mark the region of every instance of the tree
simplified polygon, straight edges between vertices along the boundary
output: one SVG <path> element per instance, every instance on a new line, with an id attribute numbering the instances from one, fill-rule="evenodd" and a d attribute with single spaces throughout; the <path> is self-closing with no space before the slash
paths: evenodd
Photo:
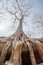
<path id="1" fill-rule="evenodd" d="M 16 21 L 19 21 L 19 25 L 16 32 L 14 33 L 13 38 L 15 40 L 16 39 L 16 41 L 18 41 L 18 42 L 21 41 L 21 42 L 24 41 L 25 39 L 29 38 L 25 35 L 25 33 L 23 32 L 23 29 L 22 29 L 22 23 L 24 23 L 25 16 L 26 17 L 30 15 L 30 10 L 32 6 L 30 0 L 15 0 L 15 1 L 13 1 L 15 3 L 11 5 L 13 6 L 13 11 L 9 9 L 7 4 L 9 3 L 9 0 L 6 0 L 6 3 L 7 3 L 6 5 L 6 7 L 4 7 L 4 4 L 2 3 L 4 10 L 6 10 L 7 12 L 14 16 L 13 27 Z M 8 48 L 6 47 L 6 44 L 3 51 L 2 51 L 3 55 L 1 55 L 1 58 L 2 58 L 2 56 L 3 56 L 3 59 L 6 60 L 4 59 L 4 54 L 6 55 L 6 52 L 7 52 L 6 48 L 8 49 L 9 48 L 9 44 L 7 42 Z M 0 64 L 3 63 L 5 61 L 1 60 Z M 12 56 L 14 51 L 12 50 Z M 10 38 L 12 38 L 12 36 Z M 15 43 L 15 41 L 14 42 Z M 14 45 L 13 46 L 14 46 Z M 13 47 L 12 47 L 13 48 Z M 5 53 L 4 53 L 5 52 Z"/>
<path id="2" fill-rule="evenodd" d="M 30 10 L 32 6 L 30 1 L 28 0 L 27 0 L 28 4 L 27 2 L 26 4 L 26 0 L 22 1 L 24 0 L 20 1 L 22 0 L 15 0 L 16 4 L 16 5 L 17 6 L 13 5 L 14 9 L 14 14 L 13 11 L 9 10 L 7 6 L 6 8 L 4 9 L 12 15 L 14 15 L 15 18 L 13 22 L 13 26 L 15 24 L 16 20 L 19 21 L 19 25 L 17 30 L 14 35 L 15 38 L 16 36 L 16 40 L 18 37 L 18 39 L 22 39 L 23 37 L 26 38 L 24 37 L 28 38 L 27 37 L 24 33 L 22 27 L 22 23 L 24 23 L 24 18 L 30 14 Z M 7 2 L 8 2 L 8 1 L 7 0 Z M 18 36 L 18 34 L 19 34 L 19 35 Z"/>
<path id="3" fill-rule="evenodd" d="M 39 24 L 40 24 L 41 27 L 43 27 L 43 14 L 34 14 L 33 22 Z M 39 27 L 39 26 L 38 25 L 38 27 Z"/>

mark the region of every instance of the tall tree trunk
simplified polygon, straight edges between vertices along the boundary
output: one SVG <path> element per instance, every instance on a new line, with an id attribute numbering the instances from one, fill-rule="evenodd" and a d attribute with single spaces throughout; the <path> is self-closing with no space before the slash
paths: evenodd
<path id="1" fill-rule="evenodd" d="M 22 29 L 22 21 L 23 21 L 23 17 L 20 19 L 20 22 L 17 31 L 15 32 L 15 34 L 13 34 L 13 36 L 11 37 L 16 38 L 16 41 L 18 41 L 19 44 L 19 41 L 24 41 L 25 40 L 25 38 L 28 38 L 23 31 L 23 29 Z M 14 52 L 15 50 L 14 51 L 15 43 L 17 43 L 14 41 L 12 45 L 12 54 L 11 54 L 11 58 L 10 59 L 12 61 L 13 60 Z M 15 39 L 14 40 L 15 40 Z"/>
<path id="2" fill-rule="evenodd" d="M 10 37 L 8 37 L 14 40 L 16 37 L 16 40 L 25 40 L 23 39 L 28 38 L 23 31 L 22 27 L 23 17 L 20 19 L 20 21 L 19 25 L 15 33 Z"/>

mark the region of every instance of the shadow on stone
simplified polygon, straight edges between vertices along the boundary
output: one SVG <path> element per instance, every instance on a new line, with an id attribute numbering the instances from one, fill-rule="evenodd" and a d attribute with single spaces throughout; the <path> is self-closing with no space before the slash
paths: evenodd
<path id="1" fill-rule="evenodd" d="M 10 60 L 11 54 L 11 52 L 8 52 L 6 55 L 4 63 L 9 60 Z"/>
<path id="2" fill-rule="evenodd" d="M 30 55 L 29 51 L 23 51 L 21 55 L 22 57 L 22 65 L 31 65 L 31 62 Z"/>

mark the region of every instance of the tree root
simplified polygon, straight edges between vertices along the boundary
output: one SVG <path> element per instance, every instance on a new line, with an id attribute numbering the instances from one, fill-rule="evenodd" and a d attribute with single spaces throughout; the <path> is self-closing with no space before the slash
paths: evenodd
<path id="1" fill-rule="evenodd" d="M 2 65 L 4 63 L 6 55 L 11 44 L 11 42 L 9 40 L 5 45 L 2 51 L 0 61 L 0 65 Z"/>

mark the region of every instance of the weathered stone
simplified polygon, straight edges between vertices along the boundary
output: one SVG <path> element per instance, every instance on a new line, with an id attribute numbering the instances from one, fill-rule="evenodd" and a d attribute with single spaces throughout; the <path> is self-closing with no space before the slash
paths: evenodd
<path id="1" fill-rule="evenodd" d="M 5 65 L 18 65 L 20 64 L 16 61 L 12 62 L 11 61 L 7 61 L 6 60 Z"/>

